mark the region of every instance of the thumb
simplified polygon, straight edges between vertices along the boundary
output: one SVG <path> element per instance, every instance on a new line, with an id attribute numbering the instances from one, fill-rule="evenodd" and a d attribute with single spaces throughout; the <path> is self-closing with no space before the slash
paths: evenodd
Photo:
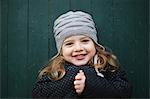
<path id="1" fill-rule="evenodd" d="M 83 70 L 79 70 L 79 73 L 83 73 Z"/>
<path id="2" fill-rule="evenodd" d="M 83 75 L 84 75 L 84 74 L 83 70 L 79 70 L 79 73 L 77 74 Z"/>

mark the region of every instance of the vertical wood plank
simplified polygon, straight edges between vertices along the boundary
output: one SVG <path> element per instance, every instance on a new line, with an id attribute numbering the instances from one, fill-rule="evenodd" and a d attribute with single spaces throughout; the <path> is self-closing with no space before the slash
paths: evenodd
<path id="1" fill-rule="evenodd" d="M 49 6 L 48 10 L 49 8 L 48 14 L 49 12 L 49 18 L 48 16 L 49 20 L 49 24 L 48 22 L 49 26 L 49 53 L 48 56 L 49 54 L 49 59 L 54 56 L 57 52 L 56 46 L 55 43 L 54 35 L 53 30 L 53 25 L 56 18 L 60 15 L 66 12 L 70 9 L 70 0 L 49 0 Z"/>
<path id="2" fill-rule="evenodd" d="M 28 72 L 27 76 L 30 77 L 30 82 L 26 83 L 31 87 L 28 87 L 28 89 L 27 96 L 31 96 L 31 93 L 32 87 L 37 78 L 38 72 L 41 68 L 48 60 L 48 0 L 29 0 L 29 5 L 28 25 L 29 23 L 28 32 L 28 63 L 27 72 Z"/>
<path id="3" fill-rule="evenodd" d="M 1 51 L 2 53 L 1 48 L 2 48 L 1 41 L 1 23 L 0 26 L 0 73 L 1 71 L 1 60 L 2 58 Z M 1 97 L 1 72 L 0 74 L 0 99 Z M 1 10 L 1 6 L 0 9 L 0 24 L 1 22 L 1 12 L 2 14 Z M 0 6 L 1 4 L 1 0 L 0 1 Z"/>
<path id="4" fill-rule="evenodd" d="M 1 48 L 2 48 L 1 41 L 1 23 L 0 26 L 0 73 L 1 71 L 1 58 L 2 60 L 1 51 L 2 53 Z M 1 97 L 1 72 L 0 74 L 0 99 Z M 0 24 L 1 22 L 1 6 L 0 8 Z M 0 1 L 0 6 L 1 4 L 1 0 Z"/>
<path id="5" fill-rule="evenodd" d="M 27 87 L 22 88 L 24 87 L 22 86 L 27 86 L 26 83 L 27 79 L 26 74 L 27 74 L 26 72 L 27 54 L 27 3 L 28 5 L 27 1 L 23 0 L 9 0 L 8 5 L 9 5 L 8 14 L 8 34 L 8 72 L 8 97 L 23 97 L 26 93 L 24 92 L 28 91 L 26 89 Z"/>
<path id="6" fill-rule="evenodd" d="M 91 12 L 91 0 L 70 0 L 71 4 L 70 2 L 70 9 L 74 11 L 79 10 L 81 10 L 87 12 Z"/>
<path id="7" fill-rule="evenodd" d="M 94 20 L 96 24 L 96 27 L 98 32 L 97 36 L 98 36 L 99 43 L 105 46 L 107 46 L 113 48 L 112 45 L 113 37 L 112 33 L 113 29 L 112 27 L 113 23 L 112 18 L 113 20 L 112 15 L 112 0 L 91 0 L 91 8 L 93 15 Z"/>
<path id="8" fill-rule="evenodd" d="M 7 87 L 8 83 L 8 78 L 7 80 L 8 74 L 8 64 L 7 66 L 8 62 L 8 40 L 7 42 L 8 38 L 7 39 L 8 35 L 7 30 L 8 26 L 7 28 L 8 18 L 8 0 L 2 0 L 1 2 L 2 6 L 1 4 L 2 13 L 2 17 L 1 15 L 2 21 L 1 19 L 2 24 L 1 22 L 2 26 L 1 24 L 2 27 L 1 30 L 2 28 L 1 33 L 2 33 L 1 36 L 2 36 L 1 41 L 1 48 L 2 46 L 1 51 L 2 52 L 1 55 L 2 55 L 1 62 L 1 97 L 3 98 L 7 98 L 8 94 L 8 85 Z"/>
<path id="9" fill-rule="evenodd" d="M 146 0 L 122 0 L 122 2 L 121 2 L 118 0 L 114 0 L 114 25 L 113 24 L 114 32 L 115 37 L 116 35 L 115 43 L 116 41 L 118 46 L 116 46 L 116 47 L 118 55 L 121 59 L 121 63 L 123 63 L 124 67 L 128 70 L 128 74 L 131 80 L 133 87 L 133 97 L 144 98 L 148 98 L 149 90 L 148 88 L 149 82 L 147 81 L 148 77 L 148 60 L 149 62 L 148 57 L 148 1 Z"/>

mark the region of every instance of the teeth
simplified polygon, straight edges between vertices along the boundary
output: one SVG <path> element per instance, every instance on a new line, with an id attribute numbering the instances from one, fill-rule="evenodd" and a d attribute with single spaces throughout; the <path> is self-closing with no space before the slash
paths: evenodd
<path id="1" fill-rule="evenodd" d="M 75 56 L 77 60 L 78 59 L 81 60 L 79 59 L 84 59 L 85 57 L 85 55 L 79 55 Z"/>
<path id="2" fill-rule="evenodd" d="M 84 55 L 86 54 L 82 54 L 78 55 L 73 56 L 75 57 L 86 56 Z"/>

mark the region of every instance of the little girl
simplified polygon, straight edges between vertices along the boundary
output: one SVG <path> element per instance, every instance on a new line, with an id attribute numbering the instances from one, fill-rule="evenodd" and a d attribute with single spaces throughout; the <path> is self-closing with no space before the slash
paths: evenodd
<path id="1" fill-rule="evenodd" d="M 131 97 L 131 87 L 126 76 L 126 74 L 119 65 L 116 56 L 111 53 L 106 51 L 104 47 L 97 42 L 97 32 L 95 26 L 95 24 L 90 14 L 80 11 L 72 12 L 74 11 L 69 11 L 56 19 L 54 25 L 54 29 L 55 37 L 58 53 L 57 55 L 52 58 L 46 66 L 41 70 L 39 74 L 39 78 L 34 87 L 32 93 L 33 98 L 126 98 Z"/>

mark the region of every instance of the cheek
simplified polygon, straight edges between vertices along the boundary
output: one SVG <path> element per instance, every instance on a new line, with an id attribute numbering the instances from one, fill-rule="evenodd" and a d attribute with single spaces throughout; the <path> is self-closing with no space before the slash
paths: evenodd
<path id="1" fill-rule="evenodd" d="M 91 56 L 94 56 L 96 54 L 96 50 L 95 47 L 92 51 L 91 49 Z"/>
<path id="2" fill-rule="evenodd" d="M 62 54 L 65 58 L 65 56 L 69 56 L 71 52 L 70 53 L 70 49 L 66 48 L 62 48 Z"/>
<path id="3" fill-rule="evenodd" d="M 94 45 L 91 45 L 89 49 L 89 50 L 91 54 L 91 56 L 94 56 L 96 53 L 96 49 Z"/>

